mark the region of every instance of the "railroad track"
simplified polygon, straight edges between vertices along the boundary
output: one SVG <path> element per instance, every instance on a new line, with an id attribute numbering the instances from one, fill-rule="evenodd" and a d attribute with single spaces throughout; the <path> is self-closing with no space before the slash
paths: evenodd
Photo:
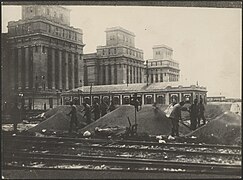
<path id="1" fill-rule="evenodd" d="M 193 173 L 225 173 L 240 174 L 241 170 L 241 164 L 235 164 L 208 162 L 206 160 L 199 162 L 201 163 L 190 162 L 190 157 L 195 160 L 196 159 L 212 157 L 224 159 L 233 159 L 239 162 L 241 161 L 241 147 L 237 146 L 211 145 L 185 144 L 177 143 L 168 143 L 162 144 L 154 142 L 128 141 L 121 140 L 117 141 L 102 139 L 69 138 L 55 137 L 45 137 L 17 136 L 9 138 L 9 142 L 5 141 L 4 154 L 4 165 L 8 168 L 40 168 L 30 164 L 33 162 L 41 163 L 45 162 L 45 166 L 41 168 L 57 168 L 63 165 L 75 164 L 77 166 L 71 168 L 82 169 L 80 166 L 85 167 L 100 167 L 104 166 L 108 170 L 129 170 L 129 168 L 138 171 L 142 170 L 155 171 L 170 171 Z M 136 154 L 142 155 L 146 158 L 142 158 Z M 124 153 L 128 156 L 122 157 Z M 166 156 L 170 157 L 167 159 L 163 158 Z M 13 163 L 17 161 L 17 165 Z M 53 161 L 56 165 L 52 165 Z M 184 161 L 181 160 L 183 156 Z M 21 163 L 25 164 L 23 167 Z"/>
<path id="2" fill-rule="evenodd" d="M 193 163 L 169 162 L 168 161 L 144 159 L 128 158 L 99 157 L 91 156 L 80 156 L 53 154 L 31 153 L 26 153 L 16 152 L 13 157 L 11 154 L 6 154 L 6 158 L 14 160 L 18 160 L 20 163 L 16 165 L 7 165 L 6 168 L 30 168 L 35 169 L 39 167 L 30 166 L 31 162 L 39 162 L 45 165 L 43 168 L 50 169 L 54 169 L 59 166 L 69 165 L 72 164 L 75 168 L 75 164 L 78 167 L 75 169 L 80 169 L 81 164 L 83 167 L 92 166 L 98 166 L 103 167 L 103 169 L 113 170 L 117 170 L 118 167 L 121 170 L 142 171 L 146 170 L 151 171 L 161 171 L 165 172 L 166 171 L 190 173 L 203 173 L 207 172 L 209 174 L 228 174 L 241 175 L 241 165 L 234 165 L 230 166 L 219 164 L 215 164 Z M 55 166 L 52 165 L 55 164 Z"/>

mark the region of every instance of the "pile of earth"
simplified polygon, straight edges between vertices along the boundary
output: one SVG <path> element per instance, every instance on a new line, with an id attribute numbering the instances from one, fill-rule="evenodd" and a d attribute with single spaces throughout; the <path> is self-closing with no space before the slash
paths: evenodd
<path id="1" fill-rule="evenodd" d="M 142 134 L 144 133 L 150 135 L 167 135 L 171 133 L 172 124 L 170 119 L 166 117 L 164 112 L 159 108 L 156 110 L 150 105 L 146 105 L 142 107 L 142 109 L 138 112 L 137 113 L 137 122 L 138 126 L 137 128 L 137 132 Z M 84 133 L 85 131 L 89 131 L 93 133 L 95 128 L 97 127 L 101 128 L 114 127 L 129 127 L 128 117 L 130 120 L 132 125 L 135 124 L 135 110 L 133 106 L 127 105 L 123 105 L 118 108 L 112 112 L 104 116 L 80 130 L 81 133 Z M 190 132 L 190 130 L 186 127 L 180 124 L 179 130 L 181 134 L 186 134 Z"/>
<path id="2" fill-rule="evenodd" d="M 42 132 L 42 130 L 51 131 L 55 130 L 57 131 L 61 130 L 64 131 L 69 131 L 70 117 L 66 115 L 71 111 L 71 107 L 69 106 L 58 106 L 54 108 L 49 110 L 45 113 L 45 117 L 48 118 L 36 126 L 28 130 L 28 131 L 33 132 Z M 83 110 L 83 106 L 77 106 L 78 125 L 78 127 L 82 128 L 83 127 L 86 125 L 86 120 L 83 116 L 83 114 L 81 111 Z"/>
<path id="3" fill-rule="evenodd" d="M 205 115 L 206 119 L 213 119 L 220 115 L 221 115 L 225 112 L 230 111 L 231 105 L 233 104 L 229 103 L 226 103 L 228 104 L 209 104 L 205 105 Z"/>
<path id="4" fill-rule="evenodd" d="M 215 144 L 219 144 L 240 145 L 241 143 L 241 116 L 237 114 L 228 111 L 226 112 L 221 114 L 221 115 L 210 121 L 204 126 L 203 126 L 192 132 L 187 135 L 189 136 L 193 136 L 197 137 L 198 141 L 205 143 Z"/>

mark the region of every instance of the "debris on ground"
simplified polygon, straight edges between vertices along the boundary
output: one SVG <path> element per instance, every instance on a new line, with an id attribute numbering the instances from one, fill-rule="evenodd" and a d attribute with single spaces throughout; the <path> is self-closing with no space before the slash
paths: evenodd
<path id="1" fill-rule="evenodd" d="M 193 136 L 197 137 L 197 140 L 205 143 L 218 144 L 235 144 L 239 143 L 241 136 L 241 116 L 238 115 L 234 113 L 228 111 L 228 112 L 223 113 L 219 116 L 209 122 L 204 126 L 200 127 L 194 131 L 188 134 L 188 136 Z"/>

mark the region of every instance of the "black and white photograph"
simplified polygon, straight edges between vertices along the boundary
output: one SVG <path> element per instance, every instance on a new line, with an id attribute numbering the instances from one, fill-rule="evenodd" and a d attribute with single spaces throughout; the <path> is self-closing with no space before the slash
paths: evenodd
<path id="1" fill-rule="evenodd" d="M 4 1 L 1 5 L 1 88 L 1 179 L 242 179 L 242 174 L 242 36 L 242 1 L 236 1 L 109 1 L 22 1 Z"/>

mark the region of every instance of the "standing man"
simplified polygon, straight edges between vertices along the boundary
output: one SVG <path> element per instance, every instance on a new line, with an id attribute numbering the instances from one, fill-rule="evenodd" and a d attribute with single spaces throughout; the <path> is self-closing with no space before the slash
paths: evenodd
<path id="1" fill-rule="evenodd" d="M 71 133 L 73 129 L 73 124 L 77 125 L 76 126 L 75 130 L 76 128 L 76 131 L 78 126 L 77 119 L 77 109 L 75 105 L 74 105 L 72 101 L 70 104 L 71 107 L 71 111 L 66 115 L 71 116 L 70 126 L 69 131 L 69 133 Z"/>
<path id="2" fill-rule="evenodd" d="M 88 125 L 89 124 L 91 123 L 91 110 L 90 106 L 86 103 L 82 103 L 84 107 L 84 110 L 81 112 L 85 111 L 84 117 L 86 117 L 86 121 Z"/>
<path id="3" fill-rule="evenodd" d="M 181 112 L 183 105 L 184 107 L 185 102 L 183 101 L 181 101 L 181 102 L 175 105 L 174 106 L 172 111 L 169 117 L 172 121 L 172 134 L 170 135 L 175 136 L 179 136 L 179 120 L 182 119 L 181 116 Z"/>
<path id="4" fill-rule="evenodd" d="M 100 104 L 99 106 L 98 102 L 95 102 L 93 106 L 93 110 L 92 111 L 94 114 L 95 120 L 96 120 L 100 118 Z"/>
<path id="5" fill-rule="evenodd" d="M 103 115 L 107 114 L 108 105 L 104 102 L 103 98 L 101 101 L 100 108 L 101 112 L 101 116 L 105 116 Z"/>
<path id="6" fill-rule="evenodd" d="M 198 106 L 199 111 L 198 120 L 198 126 L 199 128 L 201 119 L 203 119 L 203 126 L 206 122 L 206 120 L 204 114 L 205 108 L 203 103 L 203 99 L 201 97 L 200 102 Z"/>
<path id="7" fill-rule="evenodd" d="M 20 115 L 21 116 L 20 110 L 21 112 L 21 107 L 18 106 L 18 103 L 15 103 L 13 106 L 11 111 L 12 115 L 13 125 L 15 134 L 17 131 L 17 126 L 21 119 Z"/>
<path id="8" fill-rule="evenodd" d="M 190 116 L 191 124 L 191 129 L 194 130 L 196 129 L 197 125 L 197 121 L 199 113 L 198 104 L 197 105 L 198 101 L 197 99 L 194 99 L 194 103 L 189 107 Z"/>

